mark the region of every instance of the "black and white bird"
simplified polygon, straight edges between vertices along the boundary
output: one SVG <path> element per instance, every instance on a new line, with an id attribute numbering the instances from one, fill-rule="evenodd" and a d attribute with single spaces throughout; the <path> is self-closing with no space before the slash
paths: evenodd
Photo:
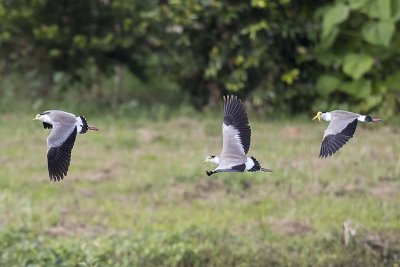
<path id="1" fill-rule="evenodd" d="M 37 120 L 42 121 L 44 129 L 52 129 L 50 134 L 47 139 L 47 146 L 48 150 L 47 155 L 48 165 L 48 169 L 50 180 L 59 181 L 63 179 L 67 174 L 71 159 L 71 153 L 77 134 L 77 133 L 84 134 L 89 130 L 93 130 L 97 131 L 99 129 L 88 125 L 86 119 L 82 116 L 76 116 L 70 113 L 58 110 L 51 110 L 38 114 L 33 120 Z"/>
<path id="2" fill-rule="evenodd" d="M 223 146 L 222 153 L 218 156 L 208 156 L 203 163 L 210 162 L 218 165 L 214 171 L 208 171 L 205 173 L 209 176 L 215 173 L 222 172 L 243 172 L 246 170 L 252 172 L 259 171 L 272 172 L 272 170 L 261 167 L 259 162 L 253 157 L 248 157 L 247 154 L 250 148 L 251 136 L 251 131 L 247 115 L 241 100 L 234 96 L 224 97 L 224 117 L 222 126 L 223 138 Z"/>
<path id="3" fill-rule="evenodd" d="M 330 122 L 327 128 L 324 132 L 319 158 L 327 158 L 335 153 L 345 144 L 352 138 L 355 132 L 357 125 L 357 121 L 366 122 L 378 122 L 382 119 L 374 118 L 370 115 L 361 115 L 353 112 L 338 110 L 328 112 L 323 112 L 325 113 L 319 111 L 313 119 L 313 120 L 318 119 L 321 123 L 321 119 Z"/>

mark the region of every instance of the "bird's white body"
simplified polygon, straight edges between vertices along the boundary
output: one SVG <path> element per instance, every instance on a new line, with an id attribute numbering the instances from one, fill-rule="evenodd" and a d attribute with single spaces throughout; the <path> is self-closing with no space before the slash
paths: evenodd
<path id="1" fill-rule="evenodd" d="M 326 112 L 321 114 L 321 119 L 323 119 L 325 121 L 330 122 L 332 118 L 332 117 L 330 113 L 331 112 Z M 358 115 L 357 120 L 363 122 L 367 121 L 366 120 L 366 116 L 364 115 L 356 114 Z"/>
<path id="2" fill-rule="evenodd" d="M 246 168 L 247 171 L 248 169 L 248 171 L 252 169 L 255 165 L 255 163 L 252 158 L 248 157 L 247 156 L 247 160 L 245 164 Z"/>
<path id="3" fill-rule="evenodd" d="M 247 159 L 245 163 L 245 169 L 248 171 L 252 169 L 255 165 L 255 163 L 251 157 L 247 157 Z M 220 164 L 220 160 L 219 156 L 214 156 L 214 157 L 209 159 L 209 162 L 214 164 L 218 165 Z"/>
<path id="4" fill-rule="evenodd" d="M 359 115 L 357 119 L 359 120 L 357 121 L 365 122 L 366 120 L 366 116 L 364 115 Z"/>
<path id="5" fill-rule="evenodd" d="M 80 133 L 82 132 L 82 129 L 84 125 L 84 123 L 81 118 L 80 116 L 77 116 L 71 113 L 66 112 L 62 111 L 57 111 L 58 113 L 63 115 L 67 117 L 74 118 L 75 120 L 76 121 L 71 120 L 67 121 L 63 121 L 63 124 L 68 124 L 75 125 L 77 128 L 77 132 Z M 57 121 L 53 121 L 49 115 L 47 114 L 43 114 L 45 115 L 41 115 L 38 119 L 43 122 L 53 125 L 55 123 L 57 123 Z"/>

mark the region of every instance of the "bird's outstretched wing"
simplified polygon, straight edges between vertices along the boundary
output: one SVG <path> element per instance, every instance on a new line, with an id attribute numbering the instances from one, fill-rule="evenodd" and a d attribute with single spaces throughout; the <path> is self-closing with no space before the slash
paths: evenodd
<path id="1" fill-rule="evenodd" d="M 247 154 L 249 150 L 250 146 L 251 138 L 251 131 L 248 119 L 247 114 L 242 103 L 240 99 L 235 96 L 227 96 L 224 100 L 224 119 L 223 124 L 224 150 L 235 149 L 238 154 L 240 149 L 240 153 Z"/>
<path id="2" fill-rule="evenodd" d="M 217 169 L 227 169 L 244 164 L 246 161 L 246 155 L 250 147 L 251 134 L 251 130 L 249 126 L 248 118 L 241 100 L 234 96 L 224 97 L 224 119 L 222 127 L 223 137 L 223 147 L 221 155 L 221 162 Z"/>
<path id="3" fill-rule="evenodd" d="M 71 157 L 71 152 L 74 145 L 77 133 L 77 129 L 75 125 L 69 124 L 62 124 L 54 123 L 53 128 L 47 140 L 48 146 L 48 151 L 47 155 L 48 163 L 48 170 L 50 179 L 55 181 L 59 181 L 63 179 L 67 174 L 70 163 Z"/>
<path id="4" fill-rule="evenodd" d="M 358 115 L 354 113 L 348 112 L 332 112 L 331 122 L 330 123 L 325 131 L 323 139 L 321 146 L 319 158 L 325 158 L 334 154 L 345 144 L 352 138 L 355 132 L 357 125 L 358 120 L 357 119 Z"/>

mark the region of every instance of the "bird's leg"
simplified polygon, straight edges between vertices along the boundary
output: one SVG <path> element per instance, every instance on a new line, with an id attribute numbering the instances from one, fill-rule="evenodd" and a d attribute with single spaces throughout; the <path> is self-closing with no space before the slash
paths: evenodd
<path id="1" fill-rule="evenodd" d="M 264 172 L 274 172 L 270 169 L 261 167 L 260 170 Z"/>
<path id="2" fill-rule="evenodd" d="M 95 127 L 91 126 L 88 126 L 88 128 L 89 130 L 98 131 L 99 129 Z"/>
<path id="3" fill-rule="evenodd" d="M 383 119 L 377 118 L 373 118 L 372 122 L 381 122 L 382 120 Z"/>

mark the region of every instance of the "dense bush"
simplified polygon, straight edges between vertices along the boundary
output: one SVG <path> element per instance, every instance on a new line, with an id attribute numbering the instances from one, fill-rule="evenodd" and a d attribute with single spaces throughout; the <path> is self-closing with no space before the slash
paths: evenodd
<path id="1" fill-rule="evenodd" d="M 4 99 L 26 96 L 36 99 L 78 94 L 109 105 L 128 102 L 135 98 L 151 99 L 158 96 L 161 100 L 170 93 L 177 98 L 176 102 L 188 99 L 196 107 L 215 104 L 223 93 L 232 92 L 249 98 L 256 109 L 294 113 L 318 109 L 349 108 L 365 112 L 380 108 L 390 115 L 398 110 L 400 72 L 396 69 L 399 65 L 400 35 L 396 30 L 400 16 L 400 6 L 396 0 L 353 0 L 319 1 L 277 0 L 225 1 L 179 0 L 160 1 L 116 0 L 54 1 L 46 0 L 24 1 L 0 0 L 0 40 L 1 52 L 0 72 L 4 78 L 0 83 L 0 95 Z"/>
<path id="2" fill-rule="evenodd" d="M 396 30 L 400 17 L 400 2 L 395 0 L 353 0 L 349 1 L 339 0 L 331 4 L 318 8 L 315 12 L 316 21 L 321 21 L 321 29 L 319 35 L 319 41 L 314 48 L 315 59 L 323 69 L 317 73 L 316 87 L 320 96 L 318 100 L 319 105 L 325 108 L 340 106 L 347 108 L 354 105 L 357 110 L 367 111 L 379 106 L 387 114 L 396 111 L 399 101 L 399 95 L 400 73 L 398 69 L 400 60 L 400 34 Z"/>

